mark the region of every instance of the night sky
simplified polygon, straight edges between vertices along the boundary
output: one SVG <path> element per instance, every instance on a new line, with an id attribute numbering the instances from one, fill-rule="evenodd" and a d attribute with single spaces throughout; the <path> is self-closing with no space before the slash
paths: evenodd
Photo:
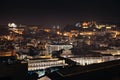
<path id="1" fill-rule="evenodd" d="M 0 24 L 6 24 L 9 22 L 14 22 L 18 24 L 24 24 L 48 26 L 58 25 L 63 26 L 69 24 L 73 24 L 74 22 L 81 21 L 89 21 L 93 20 L 99 22 L 113 22 L 120 23 L 120 4 L 119 0 L 0 0 Z"/>

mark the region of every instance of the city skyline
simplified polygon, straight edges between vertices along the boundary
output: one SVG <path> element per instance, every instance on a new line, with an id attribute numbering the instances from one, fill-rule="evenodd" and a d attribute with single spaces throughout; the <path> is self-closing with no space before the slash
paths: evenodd
<path id="1" fill-rule="evenodd" d="M 65 26 L 65 25 L 74 23 L 76 21 L 91 21 L 91 20 L 99 22 L 112 22 L 119 23 L 120 21 L 120 14 L 119 16 L 120 11 L 119 6 L 120 8 L 119 2 L 115 1 L 117 0 L 112 1 L 114 0 L 93 0 L 89 1 L 85 0 L 50 0 L 52 1 L 47 0 L 33 1 L 34 0 L 29 1 L 25 0 L 27 1 L 20 0 L 22 1 L 17 1 L 13 0 L 9 1 L 7 0 L 3 0 L 5 1 L 1 1 L 0 6 L 1 13 L 0 14 L 0 24 L 6 24 L 9 22 L 14 22 L 20 24 L 30 24 L 47 26 L 51 26 L 56 25 Z"/>

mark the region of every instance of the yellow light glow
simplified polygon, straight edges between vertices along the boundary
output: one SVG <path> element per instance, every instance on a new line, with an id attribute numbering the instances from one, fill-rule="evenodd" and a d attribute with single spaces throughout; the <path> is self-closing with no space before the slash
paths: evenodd
<path id="1" fill-rule="evenodd" d="M 86 26 L 89 24 L 85 22 L 81 25 Z"/>
<path id="2" fill-rule="evenodd" d="M 62 34 L 65 36 L 67 36 L 67 33 Z"/>
<path id="3" fill-rule="evenodd" d="M 96 28 L 101 29 L 103 27 L 101 26 L 96 26 Z"/>
<path id="4" fill-rule="evenodd" d="M 81 32 L 80 35 L 94 35 L 94 32 Z"/>
<path id="5" fill-rule="evenodd" d="M 45 32 L 50 32 L 50 29 L 44 29 Z"/>
<path id="6" fill-rule="evenodd" d="M 84 29 L 89 27 L 86 27 L 88 26 L 82 28 L 84 28 Z"/>
<path id="7" fill-rule="evenodd" d="M 58 30 L 57 32 L 58 36 L 60 33 Z"/>
<path id="8" fill-rule="evenodd" d="M 109 26 L 107 26 L 106 29 L 111 29 L 111 27 Z"/>

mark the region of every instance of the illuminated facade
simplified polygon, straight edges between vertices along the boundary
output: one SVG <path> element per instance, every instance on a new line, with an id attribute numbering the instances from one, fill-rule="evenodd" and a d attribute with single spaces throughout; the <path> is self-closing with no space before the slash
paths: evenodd
<path id="1" fill-rule="evenodd" d="M 47 59 L 49 60 L 45 59 L 47 60 L 43 59 L 45 60 L 32 60 L 28 61 L 28 71 L 31 71 L 45 69 L 50 67 L 59 66 L 63 66 L 67 65 L 64 60 L 52 59 Z"/>

